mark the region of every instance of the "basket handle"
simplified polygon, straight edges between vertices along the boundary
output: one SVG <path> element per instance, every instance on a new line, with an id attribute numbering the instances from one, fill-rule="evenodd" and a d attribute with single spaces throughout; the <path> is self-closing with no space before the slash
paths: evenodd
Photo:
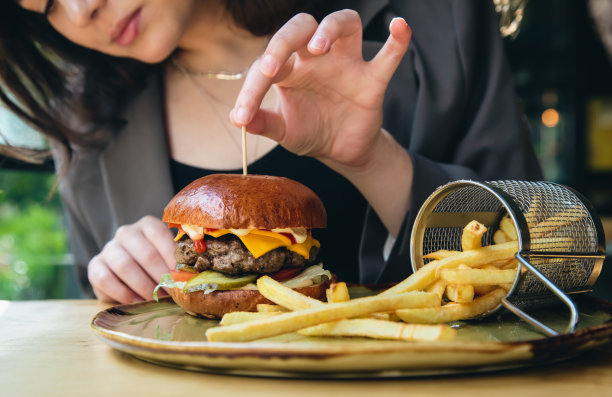
<path id="1" fill-rule="evenodd" d="M 558 287 L 542 274 L 521 255 L 517 252 L 516 257 L 525 268 L 533 274 L 538 279 L 570 309 L 570 320 L 564 332 L 569 333 L 574 332 L 576 326 L 578 321 L 578 311 L 574 302 L 561 290 Z M 504 307 L 548 336 L 557 336 L 559 333 L 535 319 L 511 303 L 504 297 L 501 302 Z"/>

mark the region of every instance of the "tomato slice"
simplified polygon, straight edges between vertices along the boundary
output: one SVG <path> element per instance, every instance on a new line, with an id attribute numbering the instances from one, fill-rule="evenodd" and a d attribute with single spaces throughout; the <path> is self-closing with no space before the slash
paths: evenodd
<path id="1" fill-rule="evenodd" d="M 185 271 L 171 271 L 170 273 L 174 282 L 186 282 L 197 275 L 198 273 L 189 272 Z"/>
<path id="2" fill-rule="evenodd" d="M 298 274 L 304 269 L 301 268 L 284 268 L 275 273 L 271 274 L 269 276 L 277 281 L 284 281 L 292 278 Z"/>

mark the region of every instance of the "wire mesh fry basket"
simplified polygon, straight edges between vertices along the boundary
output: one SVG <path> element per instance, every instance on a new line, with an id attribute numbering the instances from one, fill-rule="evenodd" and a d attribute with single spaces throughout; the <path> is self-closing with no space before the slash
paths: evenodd
<path id="1" fill-rule="evenodd" d="M 568 187 L 550 182 L 500 181 L 478 182 L 467 180 L 461 180 L 441 186 L 425 202 L 417 215 L 411 237 L 412 266 L 414 271 L 428 263 L 428 259 L 422 259 L 424 255 L 439 250 L 461 251 L 461 237 L 464 226 L 473 219 L 489 228 L 482 238 L 482 246 L 495 244 L 493 238 L 503 217 L 508 216 L 513 222 L 517 232 L 518 251 L 515 256 L 518 261 L 517 276 L 507 295 L 495 309 L 482 315 L 491 315 L 504 307 L 546 334 L 557 335 L 556 331 L 527 314 L 523 309 L 544 304 L 558 297 L 568 308 L 571 314 L 565 332 L 573 332 L 578 320 L 578 312 L 575 304 L 567 295 L 590 291 L 601 271 L 605 255 L 605 239 L 601 222 L 591 204 L 580 194 Z"/>

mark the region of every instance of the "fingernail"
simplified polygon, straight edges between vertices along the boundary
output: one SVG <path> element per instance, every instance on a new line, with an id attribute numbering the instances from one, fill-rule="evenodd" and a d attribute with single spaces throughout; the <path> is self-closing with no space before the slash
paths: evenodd
<path id="1" fill-rule="evenodd" d="M 391 22 L 391 24 L 395 21 L 397 20 L 402 21 L 404 25 L 407 25 L 407 23 L 404 18 L 398 17 L 394 17 Z"/>
<path id="2" fill-rule="evenodd" d="M 310 48 L 316 50 L 322 50 L 326 47 L 327 41 L 325 37 L 321 36 L 316 36 L 310 41 L 309 46 Z"/>
<path id="3" fill-rule="evenodd" d="M 264 75 L 269 76 L 274 76 L 276 72 L 277 68 L 277 63 L 273 56 L 269 55 L 271 54 L 267 54 L 261 59 L 260 64 L 260 70 Z"/>
<path id="4" fill-rule="evenodd" d="M 235 116 L 235 121 L 240 124 L 246 125 L 249 121 L 249 113 L 247 109 L 243 107 L 241 107 L 236 111 Z"/>
<path id="5" fill-rule="evenodd" d="M 394 17 L 391 21 L 389 25 L 389 29 L 390 31 L 391 27 L 396 20 L 402 21 L 402 22 L 404 26 L 408 26 L 408 25 L 404 18 L 398 17 Z"/>

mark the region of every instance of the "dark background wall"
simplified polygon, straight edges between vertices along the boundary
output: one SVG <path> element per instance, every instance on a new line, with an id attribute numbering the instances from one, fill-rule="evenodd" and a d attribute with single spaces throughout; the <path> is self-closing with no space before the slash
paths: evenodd
<path id="1" fill-rule="evenodd" d="M 612 301 L 612 263 L 611 259 L 612 219 L 612 64 L 600 37 L 587 0 L 529 0 L 525 6 L 524 15 L 518 35 L 514 38 L 505 38 L 507 52 L 514 74 L 517 93 L 529 124 L 546 179 L 562 183 L 572 187 L 585 195 L 594 205 L 602 218 L 608 239 L 608 257 L 594 293 Z M 559 119 L 555 125 L 551 112 L 553 116 L 557 112 Z M 548 110 L 543 119 L 543 113 Z"/>

